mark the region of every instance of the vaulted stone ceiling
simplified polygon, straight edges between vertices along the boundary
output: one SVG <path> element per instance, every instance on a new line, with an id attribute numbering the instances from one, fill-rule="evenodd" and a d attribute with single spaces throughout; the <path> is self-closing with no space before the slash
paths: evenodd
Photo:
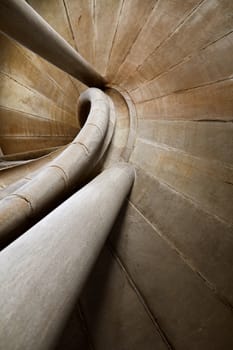
<path id="1" fill-rule="evenodd" d="M 233 294 L 233 186 L 233 59 L 233 1 L 226 0 L 28 0 L 29 4 L 84 57 L 106 78 L 110 86 L 116 86 L 127 92 L 135 108 L 137 116 L 137 134 L 130 161 L 137 168 L 137 178 L 127 206 L 122 212 L 115 226 L 108 245 L 104 250 L 84 291 L 79 307 L 76 311 L 60 344 L 61 350 L 79 344 L 83 348 L 90 346 L 97 350 L 112 349 L 166 349 L 195 350 L 231 349 L 233 345 L 233 320 L 232 316 Z M 14 153 L 63 145 L 71 141 L 80 128 L 76 112 L 78 95 L 87 88 L 74 79 L 5 36 L 1 34 L 0 90 L 0 145 L 4 154 Z M 82 332 L 84 318 L 88 334 Z M 123 105 L 119 102 L 121 113 L 125 114 Z"/>

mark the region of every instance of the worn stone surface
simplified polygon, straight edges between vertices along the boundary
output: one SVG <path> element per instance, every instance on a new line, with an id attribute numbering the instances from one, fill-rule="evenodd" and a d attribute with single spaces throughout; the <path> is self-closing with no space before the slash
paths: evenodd
<path id="1" fill-rule="evenodd" d="M 131 195 L 131 205 L 118 221 L 112 241 L 113 253 L 105 250 L 83 293 L 81 326 L 86 325 L 87 338 L 92 341 L 87 345 L 80 330 L 78 320 L 71 319 L 71 325 L 60 345 L 68 349 L 73 346 L 102 350 L 117 349 L 153 349 L 162 346 L 157 333 L 165 340 L 167 348 L 181 350 L 223 350 L 232 348 L 233 263 L 232 220 L 232 167 L 233 73 L 232 58 L 233 2 L 229 0 L 150 0 L 146 1 L 124 0 L 28 0 L 29 4 L 79 53 L 101 74 L 109 79 L 106 92 L 114 102 L 117 116 L 116 129 L 103 166 L 107 167 L 119 159 L 129 159 L 137 168 L 136 182 Z M 45 148 L 70 142 L 79 127 L 76 113 L 78 96 L 86 87 L 11 39 L 1 36 L 1 62 L 0 146 L 5 154 Z M 3 161 L 0 173 L 0 188 L 2 197 L 15 191 L 39 174 L 42 168 L 55 158 L 53 154 L 28 163 L 14 164 Z M 72 174 L 77 153 L 74 143 L 67 163 Z M 90 126 L 84 136 L 94 137 L 99 132 Z M 77 331 L 74 335 L 72 323 L 77 325 Z M 58 166 L 65 167 L 60 157 Z M 138 118 L 138 128 L 136 132 L 136 114 Z M 122 186 L 119 182 L 115 195 Z M 40 190 L 34 191 L 40 197 Z M 73 315 L 79 314 L 76 308 Z"/>
<path id="2" fill-rule="evenodd" d="M 174 349 L 230 349 L 233 345 L 233 336 L 232 332 L 233 322 L 232 313 L 231 309 L 219 300 L 196 272 L 189 267 L 175 250 L 135 208 L 129 205 L 116 223 L 111 241 L 116 251 L 149 307 L 153 315 L 171 343 Z"/>
<path id="3" fill-rule="evenodd" d="M 161 181 L 173 188 L 174 190 L 191 199 L 199 206 L 214 216 L 218 217 L 226 223 L 233 225 L 232 209 L 233 187 L 233 174 L 232 167 L 228 166 L 224 166 L 220 167 L 218 162 L 204 160 L 179 151 L 169 147 L 142 139 L 138 138 L 134 151 L 131 157 L 131 161 L 139 167 L 154 176 Z"/>
<path id="4" fill-rule="evenodd" d="M 110 102 L 110 98 L 99 89 L 93 88 L 88 90 L 81 95 L 79 107 L 81 113 L 81 107 L 86 103 L 90 104 L 90 110 L 87 115 L 87 119 L 83 128 L 70 145 L 65 149 L 52 161 L 35 176 L 21 187 L 3 199 L 0 203 L 0 235 L 4 240 L 24 222 L 28 221 L 28 217 L 32 217 L 36 215 L 46 208 L 47 209 L 67 191 L 77 186 L 77 184 L 84 180 L 96 164 L 106 150 L 111 140 L 113 131 L 113 127 L 110 128 L 110 134 L 108 134 L 108 129 L 110 122 L 115 123 L 114 107 Z M 23 210 L 21 214 L 18 208 L 18 200 L 20 200 L 29 206 L 29 212 L 26 216 Z M 8 215 L 9 209 L 11 213 L 17 209 L 17 215 L 13 219 Z M 11 208 L 8 202 L 12 203 Z"/>
<path id="5" fill-rule="evenodd" d="M 194 267 L 212 286 L 213 290 L 215 289 L 229 301 L 227 302 L 233 304 L 233 287 L 232 283 L 233 265 L 232 256 L 233 242 L 232 235 L 233 229 L 213 216 L 208 214 L 193 202 L 154 177 L 149 175 L 143 171 L 138 170 L 135 185 L 131 195 L 131 199 L 133 203 L 137 208 L 163 235 L 171 241 L 174 246 Z"/>
<path id="6" fill-rule="evenodd" d="M 0 318 L 1 322 L 0 333 L 0 348 L 8 350 L 17 349 L 29 350 L 33 349 L 48 350 L 52 348 L 71 311 L 92 268 L 132 185 L 134 180 L 134 169 L 126 163 L 120 163 L 105 171 L 86 186 L 76 193 L 22 236 L 2 251 L 0 255 L 0 293 L 1 297 Z M 93 213 L 91 224 L 89 212 Z M 107 220 L 103 219 L 107 212 Z M 121 187 L 117 188 L 120 181 Z"/>
<path id="7" fill-rule="evenodd" d="M 183 151 L 191 155 L 196 156 L 205 160 L 216 160 L 220 162 L 231 164 L 233 163 L 233 155 L 232 151 L 233 145 L 233 125 L 231 122 L 227 123 L 221 123 L 221 121 L 213 123 L 209 123 L 208 121 L 195 122 L 189 121 L 174 121 L 147 119 L 139 119 L 138 136 L 143 139 L 154 142 Z"/>
<path id="8" fill-rule="evenodd" d="M 2 1 L 1 6 L 1 30 L 3 32 L 48 61 L 52 63 L 88 86 L 103 87 L 106 82 L 82 56 L 77 53 L 63 38 L 30 6 L 26 2 L 12 0 L 9 2 Z M 33 30 L 28 30 L 29 25 Z M 8 19 L 12 16 L 11 20 Z"/>
<path id="9" fill-rule="evenodd" d="M 55 350 L 75 350 L 79 349 L 88 350 L 92 350 L 91 347 L 87 334 L 84 329 L 82 321 L 79 316 L 77 310 L 77 308 L 75 308 L 72 314 L 63 331 L 57 340 L 57 346 L 54 347 Z"/>
<path id="10" fill-rule="evenodd" d="M 125 273 L 107 249 L 104 249 L 100 256 L 96 265 L 90 276 L 81 296 L 81 303 L 91 338 L 96 350 L 109 349 L 115 350 L 122 349 L 133 349 L 138 350 L 142 349 L 149 350 L 156 349 L 163 350 L 168 349 L 167 343 L 163 340 L 134 289 L 130 284 Z"/>

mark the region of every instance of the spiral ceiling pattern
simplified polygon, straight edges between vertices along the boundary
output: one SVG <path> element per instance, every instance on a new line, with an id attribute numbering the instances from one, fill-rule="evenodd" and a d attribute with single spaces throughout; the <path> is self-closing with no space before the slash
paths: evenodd
<path id="1" fill-rule="evenodd" d="M 220 350 L 233 348 L 233 114 L 233 0 L 27 0 L 29 4 L 85 59 L 107 80 L 104 92 L 116 117 L 115 130 L 113 119 L 111 129 L 112 141 L 96 173 L 120 161 L 128 161 L 136 170 L 136 179 L 130 195 L 119 216 L 66 327 L 57 342 L 57 349 L 134 350 L 174 349 L 179 350 Z M 30 177 L 61 156 L 65 146 L 71 144 L 83 126 L 89 110 L 88 104 L 78 114 L 78 99 L 88 87 L 2 33 L 0 39 L 0 139 L 1 163 L 0 176 L 1 200 L 26 183 Z"/>

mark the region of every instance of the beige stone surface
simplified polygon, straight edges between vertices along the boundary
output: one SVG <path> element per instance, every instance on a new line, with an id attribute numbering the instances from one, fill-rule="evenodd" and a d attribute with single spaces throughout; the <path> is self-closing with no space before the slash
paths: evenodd
<path id="1" fill-rule="evenodd" d="M 125 268 L 149 306 L 151 312 L 153 316 L 165 333 L 170 343 L 174 349 L 212 349 L 231 348 L 233 343 L 233 336 L 232 331 L 233 323 L 232 314 L 230 308 L 217 298 L 207 284 L 203 283 L 202 279 L 197 272 L 189 267 L 182 257 L 161 234 L 161 232 L 156 230 L 133 206 L 129 205 L 126 211 L 123 211 L 121 217 L 114 229 L 114 235 L 111 240 L 120 258 L 124 263 Z M 139 349 L 143 349 L 143 346 L 139 347 Z"/>
<path id="2" fill-rule="evenodd" d="M 0 261 L 0 288 L 1 298 L 0 317 L 1 321 L 0 334 L 0 347 L 6 350 L 15 348 L 29 350 L 34 349 L 49 350 L 54 347 L 57 337 L 62 329 L 75 303 L 109 233 L 120 209 L 134 181 L 134 168 L 126 163 L 119 163 L 105 171 L 91 182 L 76 193 L 55 210 L 17 240 L 1 252 Z M 91 224 L 89 212 L 93 213 Z M 107 212 L 107 220 L 102 219 Z M 118 189 L 118 182 L 122 184 Z M 45 288 L 38 288 L 41 284 Z M 11 297 L 7 294 L 11 290 Z"/>
<path id="3" fill-rule="evenodd" d="M 69 112 L 74 114 L 77 98 L 72 102 L 71 98 L 68 104 L 67 97 L 65 97 L 64 93 L 52 79 L 38 68 L 33 61 L 32 61 L 23 53 L 23 49 L 19 47 L 16 43 L 5 35 L 1 34 L 0 38 L 1 52 L 1 72 L 5 73 L 10 78 L 16 80 L 24 86 L 26 86 L 30 88 L 52 100 L 56 104 Z"/>
<path id="4" fill-rule="evenodd" d="M 95 39 L 94 44 L 94 64 L 97 69 L 101 74 L 105 75 L 108 68 L 108 63 L 113 45 L 113 41 L 116 34 L 117 26 L 118 28 L 119 17 L 122 10 L 123 0 L 109 0 L 107 1 L 103 0 L 99 0 L 93 3 L 93 9 L 94 35 Z"/>
<path id="5" fill-rule="evenodd" d="M 192 201 L 161 181 L 143 171 L 138 170 L 135 185 L 131 197 L 131 201 L 142 214 L 168 242 L 186 262 L 211 288 L 214 291 L 223 298 L 224 304 L 226 299 L 228 304 L 232 304 L 232 261 L 232 227 L 221 221 L 216 217 L 209 214 Z"/>
<path id="6" fill-rule="evenodd" d="M 105 249 L 83 293 L 81 301 L 81 320 L 75 318 L 80 312 L 76 307 L 63 339 L 59 338 L 60 346 L 68 350 L 73 350 L 74 343 L 85 349 L 148 350 L 159 348 L 178 350 L 227 350 L 232 348 L 233 266 L 232 256 L 233 208 L 232 178 L 233 144 L 233 71 L 232 58 L 233 2 L 229 0 L 57 0 L 28 0 L 35 10 L 79 53 L 92 64 L 99 73 L 108 79 L 105 93 L 113 100 L 116 116 L 116 126 L 113 132 L 113 124 L 109 124 L 109 133 L 113 135 L 112 141 L 95 174 L 119 160 L 129 160 L 137 169 L 135 183 L 127 210 L 123 211 L 115 226 L 110 246 Z M 9 38 L 1 36 L 0 73 L 2 77 L 0 88 L 0 146 L 4 153 L 26 152 L 71 142 L 78 130 L 77 99 L 87 87 Z M 70 158 L 65 160 L 53 153 L 25 163 L 23 159 L 2 160 L 0 175 L 0 197 L 5 198 L 30 182 L 52 161 L 54 170 L 64 186 L 66 179 L 64 172 L 75 175 L 76 159 L 84 153 L 73 143 L 70 147 Z M 89 126 L 84 136 L 91 138 L 90 148 L 94 146 L 100 132 L 93 126 Z M 54 184 L 52 179 L 47 185 L 49 194 Z M 122 186 L 119 182 L 114 196 Z M 44 196 L 36 189 L 37 197 Z M 24 203 L 25 213 L 29 209 Z"/>
<path id="7" fill-rule="evenodd" d="M 233 163 L 233 155 L 232 151 L 233 145 L 233 140 L 232 136 L 233 132 L 233 126 L 231 122 L 227 123 L 222 123 L 221 121 L 213 123 L 209 123 L 208 121 L 195 122 L 189 121 L 177 121 L 145 119 L 140 119 L 139 122 L 138 133 L 139 137 L 172 147 L 185 152 L 191 155 L 199 157 L 208 160 L 216 160 L 220 162 L 231 164 Z"/>
<path id="8" fill-rule="evenodd" d="M 184 60 L 198 51 L 210 45 L 223 36 L 232 31 L 233 11 L 233 5 L 231 1 L 225 0 L 221 1 L 214 1 L 214 4 L 210 1 L 200 1 L 199 3 L 181 23 L 162 45 L 157 48 L 153 54 L 149 56 L 138 70 L 140 74 L 145 80 L 154 78 L 155 77 Z"/>
<path id="9" fill-rule="evenodd" d="M 109 61 L 107 65 L 107 69 L 106 74 L 108 80 L 114 81 L 115 74 L 117 73 L 118 69 L 122 63 L 125 59 L 129 51 L 132 44 L 137 38 L 143 26 L 146 22 L 148 16 L 153 9 L 156 3 L 154 0 L 146 0 L 143 2 L 139 0 L 129 0 L 122 2 L 121 10 L 119 14 L 118 21 L 114 37 L 112 41 L 112 47 L 109 56 Z M 127 31 L 127 40 L 125 40 L 126 33 Z M 130 27 L 130 31 L 126 30 Z"/>
<path id="10" fill-rule="evenodd" d="M 84 181 L 103 156 L 111 141 L 115 123 L 115 114 L 114 107 L 109 97 L 100 90 L 95 88 L 89 89 L 80 96 L 79 107 L 79 112 L 80 116 L 86 111 L 82 109 L 85 104 L 90 104 L 90 109 L 84 117 L 87 118 L 81 131 L 76 137 L 70 145 L 66 148 L 53 160 L 30 180 L 0 201 L 0 235 L 3 242 L 7 241 L 8 234 L 11 237 L 23 223 L 27 223 L 28 217 L 32 218 L 47 210 L 57 202 L 67 192 L 74 188 L 83 181 Z M 23 206 L 25 201 L 29 207 L 29 212 L 26 216 L 24 211 L 20 212 L 17 204 L 20 199 Z M 11 212 L 18 211 L 17 216 L 13 219 L 8 215 L 9 207 Z"/>
<path id="11" fill-rule="evenodd" d="M 131 91 L 131 95 L 135 102 L 140 102 L 163 96 L 165 96 L 177 91 L 181 91 L 195 88 L 204 85 L 212 84 L 215 82 L 227 80 L 232 77 L 233 65 L 232 61 L 233 51 L 233 32 L 210 45 L 206 48 L 197 53 L 167 72 L 166 71 L 154 79 L 150 80 L 137 89 Z M 223 55 L 226 59 L 222 59 Z"/>
<path id="12" fill-rule="evenodd" d="M 232 101 L 233 87 L 233 79 L 231 78 L 224 81 L 217 82 L 213 84 L 172 94 L 156 99 L 136 104 L 138 116 L 139 118 L 152 119 L 175 120 L 186 120 L 197 121 L 201 120 L 219 121 L 232 121 L 233 99 Z"/>
<path id="13" fill-rule="evenodd" d="M 81 305 L 86 318 L 87 325 L 96 350 L 109 349 L 116 350 L 120 349 L 151 350 L 155 348 L 160 350 L 167 349 L 166 341 L 161 335 L 147 313 L 143 304 L 131 284 L 125 271 L 116 259 L 112 255 L 106 247 L 101 254 L 86 284 L 81 296 Z"/>
<path id="14" fill-rule="evenodd" d="M 161 43 L 166 40 L 169 35 L 173 32 L 184 19 L 195 7 L 199 2 L 199 0 L 186 1 L 174 0 L 168 0 L 166 1 L 157 1 L 153 9 L 149 15 L 146 22 L 132 46 L 131 45 L 130 51 L 119 70 L 116 78 L 118 84 L 122 85 L 131 81 L 136 70 L 144 61 L 148 56 L 152 54 Z M 134 88 L 138 85 L 133 85 Z M 131 73 L 129 74 L 129 68 Z"/>
<path id="15" fill-rule="evenodd" d="M 134 151 L 131 157 L 131 162 L 170 186 L 176 191 L 191 199 L 209 213 L 219 218 L 229 224 L 233 225 L 232 208 L 233 189 L 232 185 L 233 181 L 233 171 L 232 167 L 223 167 L 219 168 L 219 163 L 211 162 L 194 157 L 163 145 L 144 140 L 139 138 L 137 141 Z"/>

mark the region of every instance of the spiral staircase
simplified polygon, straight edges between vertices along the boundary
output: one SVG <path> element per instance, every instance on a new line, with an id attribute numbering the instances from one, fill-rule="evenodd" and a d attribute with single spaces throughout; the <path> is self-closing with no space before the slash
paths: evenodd
<path id="1" fill-rule="evenodd" d="M 227 0 L 0 0 L 0 230 L 0 350 L 75 350 L 229 350 L 233 348 L 233 94 L 233 1 Z"/>

